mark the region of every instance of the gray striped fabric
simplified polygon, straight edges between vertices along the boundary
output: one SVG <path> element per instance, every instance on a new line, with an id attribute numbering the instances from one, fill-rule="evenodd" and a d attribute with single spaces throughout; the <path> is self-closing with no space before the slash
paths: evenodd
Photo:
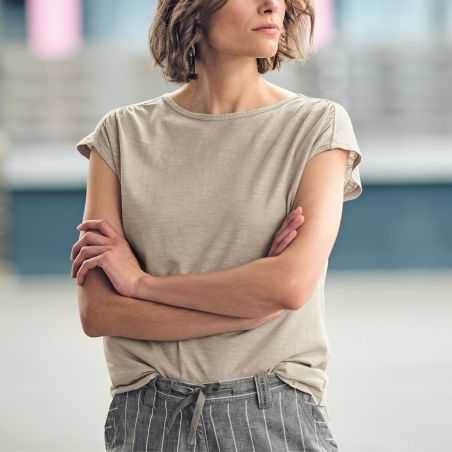
<path id="1" fill-rule="evenodd" d="M 105 424 L 105 444 L 107 452 L 145 451 L 150 452 L 319 452 L 339 451 L 338 444 L 332 432 L 326 406 L 317 404 L 311 394 L 294 388 L 285 383 L 275 373 L 262 373 L 251 377 L 202 385 L 195 385 L 159 375 L 144 386 L 138 389 L 116 394 L 111 401 Z"/>

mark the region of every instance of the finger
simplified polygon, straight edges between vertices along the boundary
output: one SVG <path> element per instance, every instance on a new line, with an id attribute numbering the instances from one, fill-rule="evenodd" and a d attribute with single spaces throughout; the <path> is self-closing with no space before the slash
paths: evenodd
<path id="1" fill-rule="evenodd" d="M 274 246 L 278 246 L 280 242 L 284 239 L 287 234 L 291 232 L 294 228 L 298 228 L 304 221 L 304 216 L 302 215 L 296 217 L 290 221 L 286 228 L 277 235 L 274 240 Z"/>
<path id="2" fill-rule="evenodd" d="M 284 249 L 289 245 L 296 236 L 297 235 L 297 231 L 296 230 L 292 230 L 287 236 L 285 236 L 284 240 L 279 243 L 275 248 L 275 255 L 277 255 L 281 254 Z"/>
<path id="3" fill-rule="evenodd" d="M 276 255 L 279 255 L 297 235 L 297 231 L 296 230 L 292 230 L 279 245 L 276 249 L 275 252 Z"/>
<path id="4" fill-rule="evenodd" d="M 294 232 L 293 229 L 289 234 L 284 237 L 283 241 L 280 242 L 276 245 L 274 250 L 275 256 L 280 255 L 283 250 L 284 249 L 287 242 L 288 237 L 290 241 Z"/>
<path id="5" fill-rule="evenodd" d="M 79 267 L 83 261 L 87 259 L 103 253 L 111 248 L 107 246 L 83 246 L 78 254 L 76 258 L 73 262 L 72 267 L 71 277 L 75 277 L 77 273 Z"/>
<path id="6" fill-rule="evenodd" d="M 269 253 L 268 251 L 268 256 L 273 256 L 275 249 L 278 245 L 284 238 L 292 229 L 300 226 L 300 218 L 301 220 L 301 224 L 304 220 L 304 216 L 300 213 L 303 209 L 300 207 L 295 209 L 292 213 L 288 215 L 284 223 L 283 222 L 284 226 L 280 228 L 275 235 Z"/>
<path id="7" fill-rule="evenodd" d="M 300 206 L 295 209 L 292 210 L 285 218 L 283 222 L 283 223 L 279 229 L 276 234 L 277 234 L 283 231 L 284 229 L 293 218 L 302 213 L 302 207 Z"/>
<path id="8" fill-rule="evenodd" d="M 298 213 L 298 214 L 292 216 L 283 228 L 282 228 L 276 233 L 275 238 L 275 239 L 279 241 L 284 234 L 287 228 L 292 226 L 293 222 L 300 218 L 304 218 L 303 214 Z"/>
<path id="9" fill-rule="evenodd" d="M 73 245 L 71 252 L 71 259 L 76 258 L 81 248 L 85 246 L 102 245 L 107 245 L 111 244 L 111 240 L 101 234 L 94 231 L 89 231 Z"/>
<path id="10" fill-rule="evenodd" d="M 287 226 L 288 223 L 294 218 L 301 214 L 302 214 L 302 207 L 300 206 L 291 211 L 286 217 L 285 221 L 284 221 L 283 225 Z"/>
<path id="11" fill-rule="evenodd" d="M 118 233 L 108 221 L 104 219 L 90 219 L 84 221 L 77 226 L 77 229 L 80 230 L 94 229 L 98 230 L 107 237 L 112 238 L 116 237 Z"/>
<path id="12" fill-rule="evenodd" d="M 96 266 L 100 266 L 101 261 L 101 257 L 102 255 L 85 260 L 81 265 L 77 274 L 77 284 L 82 285 L 84 281 L 87 272 L 91 269 L 95 268 Z"/>
<path id="13" fill-rule="evenodd" d="M 110 240 L 106 237 L 100 234 L 95 231 L 87 231 L 73 246 L 71 252 L 71 259 L 74 259 L 77 255 L 82 247 L 88 245 L 105 245 L 110 244 Z"/>

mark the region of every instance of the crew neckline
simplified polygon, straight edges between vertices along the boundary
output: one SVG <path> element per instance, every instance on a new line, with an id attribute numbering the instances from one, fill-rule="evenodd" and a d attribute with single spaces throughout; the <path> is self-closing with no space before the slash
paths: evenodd
<path id="1" fill-rule="evenodd" d="M 293 102 L 293 101 L 304 97 L 303 93 L 297 93 L 270 105 L 265 106 L 246 111 L 221 113 L 208 113 L 194 112 L 183 107 L 177 103 L 170 97 L 169 92 L 166 92 L 161 95 L 162 100 L 171 108 L 181 114 L 187 117 L 204 120 L 220 120 L 231 119 L 255 116 L 260 114 L 278 109 L 289 103 Z"/>

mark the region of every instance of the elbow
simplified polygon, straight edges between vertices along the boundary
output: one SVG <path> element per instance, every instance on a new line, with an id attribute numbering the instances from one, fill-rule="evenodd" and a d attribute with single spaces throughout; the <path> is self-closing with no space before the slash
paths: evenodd
<path id="1" fill-rule="evenodd" d="M 107 327 L 112 311 L 109 301 L 113 293 L 111 289 L 107 287 L 108 279 L 100 268 L 96 268 L 89 271 L 82 286 L 78 286 L 77 291 L 80 318 L 83 331 L 88 337 L 98 337 L 108 335 Z"/>
<path id="2" fill-rule="evenodd" d="M 304 298 L 298 293 L 294 293 L 291 297 L 288 297 L 286 305 L 286 309 L 293 310 L 297 310 L 301 308 L 303 306 L 304 302 Z"/>
<path id="3" fill-rule="evenodd" d="M 287 290 L 284 299 L 285 299 L 284 308 L 290 310 L 298 310 L 303 306 L 305 298 L 304 295 L 305 292 L 300 282 L 299 274 L 293 277 L 289 278 L 287 285 Z"/>
<path id="4" fill-rule="evenodd" d="M 278 285 L 280 293 L 280 306 L 288 310 L 297 310 L 301 308 L 309 301 L 316 289 L 319 281 L 319 275 L 312 269 L 302 272 L 299 269 L 299 265 L 296 266 L 289 262 L 285 261 L 279 261 L 276 274 L 274 281 L 278 281 Z"/>
<path id="5" fill-rule="evenodd" d="M 98 337 L 101 335 L 98 332 L 94 322 L 91 315 L 83 313 L 81 313 L 80 318 L 82 329 L 85 335 L 89 337 Z"/>
<path id="6" fill-rule="evenodd" d="M 86 336 L 91 337 L 97 337 L 101 336 L 98 332 L 97 328 L 95 327 L 93 322 L 87 319 L 83 319 L 81 323 L 82 323 L 82 329 Z"/>
<path id="7" fill-rule="evenodd" d="M 280 261 L 273 260 L 275 266 L 272 269 L 272 277 L 267 279 L 269 285 L 268 288 L 271 287 L 276 301 L 275 302 L 279 309 L 294 310 L 299 309 L 303 302 L 303 297 L 301 287 L 300 275 L 295 272 Z"/>
<path id="8" fill-rule="evenodd" d="M 98 332 L 96 317 L 92 311 L 89 307 L 86 298 L 87 293 L 83 293 L 78 296 L 80 319 L 81 324 L 83 332 L 86 336 L 91 337 L 99 337 L 100 335 L 99 330 Z"/>

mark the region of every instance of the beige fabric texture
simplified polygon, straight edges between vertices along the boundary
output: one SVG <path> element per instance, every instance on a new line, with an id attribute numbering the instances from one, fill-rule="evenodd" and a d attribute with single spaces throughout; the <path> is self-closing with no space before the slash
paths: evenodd
<path id="1" fill-rule="evenodd" d="M 126 237 L 145 271 L 155 276 L 163 276 L 198 272 L 219 271 L 265 257 L 268 253 L 275 233 L 291 209 L 307 161 L 318 153 L 335 148 L 348 149 L 348 164 L 344 189 L 344 201 L 354 200 L 362 193 L 360 170 L 362 155 L 349 114 L 340 103 L 324 98 L 314 98 L 298 92 L 274 104 L 249 111 L 213 114 L 192 112 L 179 105 L 166 92 L 154 98 L 114 108 L 101 118 L 93 131 L 76 143 L 76 149 L 87 158 L 94 147 L 118 177 L 121 187 L 122 220 Z M 325 284 L 328 260 L 312 295 L 301 309 L 284 312 L 281 316 L 254 329 L 180 341 L 154 341 L 115 337 L 103 337 L 104 352 L 111 380 L 110 395 L 140 388 L 158 374 L 197 384 L 231 380 L 251 376 L 262 371 L 273 371 L 289 385 L 312 394 L 317 403 L 327 404 L 328 375 L 327 370 L 330 348 L 325 322 Z"/>

